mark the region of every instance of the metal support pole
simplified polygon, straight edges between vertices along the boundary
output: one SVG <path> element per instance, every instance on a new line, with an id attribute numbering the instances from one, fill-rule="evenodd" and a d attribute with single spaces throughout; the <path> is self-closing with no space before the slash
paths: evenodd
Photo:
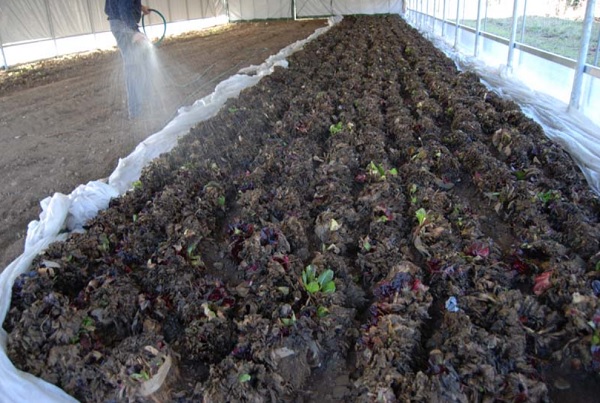
<path id="1" fill-rule="evenodd" d="M 1 43 L 0 44 L 0 52 L 2 56 L 2 67 L 4 70 L 8 70 L 8 63 L 7 63 L 4 51 L 4 49 Z"/>
<path id="2" fill-rule="evenodd" d="M 513 65 L 515 43 L 517 27 L 518 13 L 518 0 L 514 0 L 513 13 L 511 31 L 511 35 L 509 41 L 509 45 L 507 61 L 507 67 L 512 71 Z"/>
<path id="3" fill-rule="evenodd" d="M 53 40 L 55 49 L 55 56 L 59 55 L 56 37 L 52 21 L 52 17 L 50 7 L 47 0 L 44 1 L 47 14 L 47 18 L 49 26 L 51 36 Z"/>
<path id="4" fill-rule="evenodd" d="M 413 6 L 413 20 L 415 25 L 417 24 L 418 14 L 418 0 L 412 0 Z"/>
<path id="5" fill-rule="evenodd" d="M 569 106 L 568 110 L 579 109 L 580 107 L 581 88 L 583 83 L 583 77 L 589 46 L 594 18 L 595 0 L 588 0 L 586 10 L 586 12 L 583 23 L 583 30 L 580 45 L 579 56 L 577 62 Z"/>
<path id="6" fill-rule="evenodd" d="M 422 1 L 423 0 L 415 0 L 415 26 L 417 26 L 420 22 L 420 5 Z"/>
<path id="7" fill-rule="evenodd" d="M 292 14 L 293 20 L 297 20 L 297 9 L 296 0 L 292 0 Z"/>
<path id="8" fill-rule="evenodd" d="M 480 30 L 481 32 L 481 15 L 482 1 L 484 0 L 480 0 L 478 1 L 477 12 L 477 19 L 475 37 L 474 52 L 474 56 L 477 57 L 479 52 Z"/>
<path id="9" fill-rule="evenodd" d="M 411 12 L 411 18 L 414 24 L 415 26 L 417 22 L 417 0 L 412 0 Z"/>
<path id="10" fill-rule="evenodd" d="M 427 26 L 430 26 L 431 18 L 429 14 L 429 0 L 426 0 L 426 7 L 425 14 L 426 16 Z"/>
<path id="11" fill-rule="evenodd" d="M 8 69 L 8 65 L 6 57 L 4 50 L 2 37 L 1 32 L 1 26 L 0 29 L 0 53 L 2 57 L 2 65 L 4 70 L 6 70 Z M 2 21 L 2 16 L 3 16 L 1 7 L 0 10 L 0 21 Z"/>
<path id="12" fill-rule="evenodd" d="M 2 57 L 2 65 L 4 70 L 6 70 L 8 69 L 8 65 L 5 54 L 3 44 L 1 34 L 0 37 L 0 53 Z"/>
<path id="13" fill-rule="evenodd" d="M 443 39 L 445 34 L 446 18 L 446 6 L 447 0 L 444 0 L 443 4 L 442 23 L 442 28 L 441 35 Z"/>
<path id="14" fill-rule="evenodd" d="M 600 48 L 600 29 L 599 29 L 597 42 L 595 55 L 594 60 L 594 65 L 597 66 L 598 64 Z"/>
<path id="15" fill-rule="evenodd" d="M 437 0 L 434 0 L 433 3 L 433 26 L 432 30 L 434 34 L 435 32 L 436 21 L 437 22 L 436 16 Z"/>
<path id="16" fill-rule="evenodd" d="M 96 24 L 94 24 L 94 18 L 92 15 L 92 6 L 90 3 L 91 0 L 88 0 L 88 15 L 90 18 L 90 27 L 92 30 L 93 35 L 94 33 L 94 40 L 96 40 L 96 34 L 99 32 L 96 32 Z"/>
<path id="17" fill-rule="evenodd" d="M 457 49 L 458 45 L 459 29 L 460 9 L 460 0 L 457 0 L 457 11 L 456 16 L 455 31 L 455 35 L 454 48 Z"/>
<path id="18" fill-rule="evenodd" d="M 413 6 L 412 11 L 413 9 L 413 20 L 416 26 L 417 23 L 418 13 L 418 0 L 412 0 Z"/>
<path id="19" fill-rule="evenodd" d="M 88 16 L 90 24 L 90 27 L 93 33 L 95 36 L 96 32 L 91 10 L 92 10 L 92 8 L 90 2 L 92 0 L 87 0 L 87 8 Z"/>
<path id="20" fill-rule="evenodd" d="M 189 7 L 188 0 L 185 0 L 186 12 L 186 21 L 190 21 Z"/>
<path id="21" fill-rule="evenodd" d="M 415 8 L 415 25 L 421 24 L 420 23 L 420 16 L 421 16 L 420 12 L 420 8 L 422 0 L 414 0 Z"/>
<path id="22" fill-rule="evenodd" d="M 522 23 L 520 39 L 520 42 L 523 43 L 525 31 L 526 21 L 526 20 L 527 0 L 524 0 L 523 16 Z"/>
<path id="23" fill-rule="evenodd" d="M 94 36 L 95 41 L 96 39 L 96 31 L 94 23 L 92 16 L 90 0 L 87 0 L 87 6 L 88 16 L 90 23 L 90 27 Z"/>
<path id="24" fill-rule="evenodd" d="M 486 27 L 488 16 L 488 8 L 489 0 L 486 0 L 485 12 L 483 28 L 483 31 L 486 31 Z"/>
<path id="25" fill-rule="evenodd" d="M 412 0 L 413 5 L 412 12 L 413 17 L 412 18 L 415 26 L 417 25 L 418 11 L 418 5 L 417 1 L 419 0 Z"/>

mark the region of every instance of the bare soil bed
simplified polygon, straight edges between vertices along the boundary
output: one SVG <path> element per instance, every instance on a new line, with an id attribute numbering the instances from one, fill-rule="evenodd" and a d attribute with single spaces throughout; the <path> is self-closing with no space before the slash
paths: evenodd
<path id="1" fill-rule="evenodd" d="M 457 71 L 455 64 L 397 16 L 349 17 L 291 57 L 289 69 L 280 69 L 227 104 L 218 116 L 195 127 L 173 151 L 146 168 L 139 184 L 89 223 L 87 232 L 51 246 L 14 285 L 11 310 L 6 321 L 9 356 L 19 368 L 50 381 L 82 401 L 385 401 L 589 401 L 600 393 L 600 306 L 599 203 L 571 158 L 513 103 L 506 101 L 480 83 L 476 74 Z"/>

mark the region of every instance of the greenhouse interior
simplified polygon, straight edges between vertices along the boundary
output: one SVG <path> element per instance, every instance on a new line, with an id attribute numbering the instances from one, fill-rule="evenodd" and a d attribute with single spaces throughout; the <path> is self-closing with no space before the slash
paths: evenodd
<path id="1" fill-rule="evenodd" d="M 3 184 L 0 290 L 0 401 L 261 402 L 424 402 L 441 401 L 596 402 L 600 385 L 600 2 L 588 0 L 146 0 L 140 5 L 130 0 L 0 0 L 0 137 L 5 145 L 2 156 Z M 134 27 L 109 14 L 110 6 L 135 8 Z M 131 115 L 135 94 L 140 95 L 141 116 Z"/>

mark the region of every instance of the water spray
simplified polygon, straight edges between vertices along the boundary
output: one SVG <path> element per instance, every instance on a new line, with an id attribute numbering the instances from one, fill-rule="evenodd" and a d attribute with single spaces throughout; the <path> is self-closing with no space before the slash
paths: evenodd
<path id="1" fill-rule="evenodd" d="M 162 21 L 163 31 L 159 39 L 154 42 L 150 40 L 146 30 L 146 24 L 145 17 L 151 14 L 143 14 L 141 22 L 143 32 L 147 39 L 148 40 L 143 41 L 142 46 L 147 47 L 150 51 L 154 46 L 158 46 L 163 40 L 166 34 L 166 19 L 162 13 L 155 9 L 148 9 L 149 13 L 154 13 L 158 15 Z M 171 85 L 181 88 L 188 87 L 205 78 L 206 74 L 216 65 L 214 64 L 208 67 L 202 72 L 196 75 L 191 80 L 187 80 L 183 83 L 179 83 L 172 77 L 168 75 L 161 76 L 162 81 L 167 82 Z M 231 75 L 234 72 L 240 67 L 241 61 L 231 68 L 228 69 L 222 73 L 208 80 L 193 92 L 186 97 L 186 102 L 192 99 L 195 99 L 198 93 L 208 85 L 213 82 L 221 79 L 225 76 Z M 152 64 L 156 67 L 156 61 Z"/>
<path id="2" fill-rule="evenodd" d="M 157 10 L 152 8 L 147 11 L 157 14 L 162 20 L 163 28 L 162 36 L 153 44 L 157 46 L 161 43 L 164 38 L 166 33 L 166 29 L 167 25 L 166 20 L 163 14 Z M 145 25 L 145 19 L 146 15 L 142 15 L 142 28 L 144 32 L 145 35 L 147 36 Z"/>

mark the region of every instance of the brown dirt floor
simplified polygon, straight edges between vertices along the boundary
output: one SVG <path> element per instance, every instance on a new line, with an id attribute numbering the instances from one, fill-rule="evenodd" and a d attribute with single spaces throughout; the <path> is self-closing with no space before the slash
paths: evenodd
<path id="1" fill-rule="evenodd" d="M 118 51 L 95 52 L 19 66 L 0 72 L 0 170 L 0 272 L 22 252 L 28 222 L 38 219 L 40 211 L 39 201 L 57 192 L 68 194 L 79 185 L 108 176 L 114 169 L 119 158 L 127 156 L 141 140 L 159 130 L 173 117 L 180 106 L 188 105 L 212 92 L 219 82 L 247 66 L 260 64 L 269 56 L 292 43 L 305 38 L 317 29 L 326 25 L 326 20 L 305 20 L 301 21 L 278 21 L 232 24 L 222 28 L 187 34 L 165 40 L 157 50 L 158 58 L 164 68 L 161 74 L 163 89 L 161 99 L 155 101 L 151 111 L 137 121 L 132 122 L 127 119 L 121 61 Z"/>

